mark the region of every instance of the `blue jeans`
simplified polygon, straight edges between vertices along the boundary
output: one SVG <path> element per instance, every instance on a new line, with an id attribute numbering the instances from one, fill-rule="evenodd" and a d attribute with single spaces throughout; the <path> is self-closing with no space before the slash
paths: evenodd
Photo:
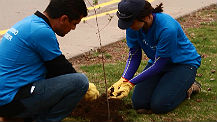
<path id="1" fill-rule="evenodd" d="M 31 96 L 31 97 L 26 98 L 21 100 L 21 101 L 24 105 L 26 107 L 26 111 L 25 112 L 18 115 L 17 117 L 31 117 L 38 122 L 59 122 L 63 119 L 69 114 L 84 95 L 88 89 L 89 85 L 88 80 L 86 76 L 80 73 L 71 73 L 73 74 L 69 74 L 58 76 L 53 78 L 41 80 L 33 83 L 33 86 L 35 86 L 35 88 Z"/>
<path id="2" fill-rule="evenodd" d="M 185 99 L 187 95 L 187 91 L 191 86 L 195 80 L 196 73 L 197 69 L 194 66 L 182 64 L 173 64 L 171 65 L 166 67 L 163 73 L 159 74 L 148 79 L 140 83 L 136 84 L 133 94 L 132 99 L 134 109 L 150 109 L 155 113 L 166 113 L 174 109 Z"/>

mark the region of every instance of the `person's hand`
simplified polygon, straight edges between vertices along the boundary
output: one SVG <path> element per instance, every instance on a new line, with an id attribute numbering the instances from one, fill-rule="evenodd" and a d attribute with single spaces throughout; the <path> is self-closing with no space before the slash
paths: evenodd
<path id="1" fill-rule="evenodd" d="M 116 94 L 112 94 L 117 92 L 117 91 L 120 87 L 123 82 L 124 81 L 128 81 L 122 77 L 118 80 L 120 81 L 115 82 L 109 89 L 108 87 L 108 91 L 107 94 L 108 92 L 108 97 L 112 96 L 116 96 Z"/>
<path id="2" fill-rule="evenodd" d="M 114 96 L 110 96 L 110 99 L 122 99 L 124 97 L 128 96 L 128 95 L 130 91 L 134 86 L 134 84 L 132 84 L 132 83 L 128 81 L 124 81 L 121 85 L 119 89 L 118 90 L 113 92 Z"/>
<path id="3" fill-rule="evenodd" d="M 93 83 L 89 83 L 89 87 L 87 92 L 86 93 L 84 97 L 84 100 L 89 101 L 91 101 L 97 99 L 99 96 L 99 92 L 96 87 Z"/>

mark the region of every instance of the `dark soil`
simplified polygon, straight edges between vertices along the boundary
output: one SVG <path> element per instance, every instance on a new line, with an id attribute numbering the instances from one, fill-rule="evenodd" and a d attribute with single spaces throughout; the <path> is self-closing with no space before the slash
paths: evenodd
<path id="1" fill-rule="evenodd" d="M 70 116 L 74 117 L 78 117 L 78 116 L 90 121 L 91 122 L 123 122 L 124 120 L 123 116 L 121 115 L 120 115 L 119 111 L 126 109 L 132 109 L 132 105 L 126 104 L 121 100 L 109 99 L 110 111 L 110 119 L 108 119 L 108 113 L 106 96 L 107 95 L 103 94 L 97 100 L 91 101 L 81 101 L 73 112 L 72 112 Z"/>

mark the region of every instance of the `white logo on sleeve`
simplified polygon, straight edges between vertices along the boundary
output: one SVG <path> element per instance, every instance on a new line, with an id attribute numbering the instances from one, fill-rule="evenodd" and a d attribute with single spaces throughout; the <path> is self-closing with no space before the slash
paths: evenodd
<path id="1" fill-rule="evenodd" d="M 16 36 L 20 32 L 14 28 L 9 29 L 8 32 L 4 35 L 4 38 L 5 38 L 10 41 L 13 39 L 13 35 Z M 10 31 L 12 34 L 9 34 Z M 12 35 L 12 34 L 14 34 Z"/>

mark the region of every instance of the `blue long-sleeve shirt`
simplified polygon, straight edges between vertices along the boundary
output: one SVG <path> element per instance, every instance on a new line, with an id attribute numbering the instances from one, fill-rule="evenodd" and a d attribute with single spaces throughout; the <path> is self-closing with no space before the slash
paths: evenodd
<path id="1" fill-rule="evenodd" d="M 192 44 L 183 31 L 179 23 L 174 19 L 170 16 L 164 13 L 155 13 L 154 16 L 153 22 L 151 26 L 146 33 L 142 28 L 139 30 L 133 30 L 129 27 L 126 31 L 126 36 L 127 44 L 130 49 L 129 57 L 126 65 L 125 70 L 122 76 L 127 79 L 131 82 L 136 84 L 137 83 L 143 81 L 147 78 L 152 76 L 157 73 L 161 72 L 164 67 L 169 63 L 188 64 L 193 66 L 197 68 L 199 67 L 201 62 L 201 58 L 193 44 Z M 152 66 L 144 71 L 134 78 L 133 77 L 139 66 L 141 61 L 141 50 L 143 50 L 147 57 L 153 62 L 154 62 Z"/>

